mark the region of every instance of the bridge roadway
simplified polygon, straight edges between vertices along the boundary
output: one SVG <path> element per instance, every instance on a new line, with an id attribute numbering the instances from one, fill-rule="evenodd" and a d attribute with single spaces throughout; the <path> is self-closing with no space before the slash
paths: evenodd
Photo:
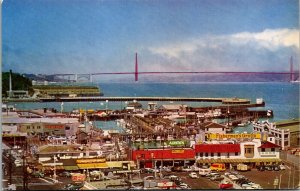
<path id="1" fill-rule="evenodd" d="M 249 104 L 250 100 L 246 99 L 236 98 L 203 98 L 183 97 L 61 97 L 59 98 L 40 98 L 39 100 L 42 102 L 70 102 L 99 101 L 134 101 L 132 100 L 141 101 L 180 101 L 199 102 L 220 102 L 228 104 Z"/>

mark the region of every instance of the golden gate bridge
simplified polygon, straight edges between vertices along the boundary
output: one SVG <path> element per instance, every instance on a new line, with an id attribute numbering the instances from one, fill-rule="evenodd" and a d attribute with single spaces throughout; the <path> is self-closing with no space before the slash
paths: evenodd
<path id="1" fill-rule="evenodd" d="M 170 72 L 166 71 L 150 71 L 146 72 L 140 71 L 138 69 L 138 55 L 139 54 L 135 53 L 135 71 L 133 72 L 100 72 L 84 74 L 76 74 L 72 73 L 58 74 L 53 74 L 50 76 L 63 77 L 68 76 L 70 80 L 70 76 L 73 76 L 74 81 L 78 82 L 77 81 L 81 78 L 85 78 L 92 82 L 93 76 L 102 75 L 134 75 L 135 81 L 138 81 L 139 77 L 139 75 L 160 74 L 235 74 L 239 75 L 254 74 L 260 74 L 281 75 L 289 75 L 290 77 L 290 81 L 294 81 L 295 79 L 295 75 L 300 73 L 294 71 L 293 62 L 293 57 L 290 58 L 290 71 L 288 72 L 279 72 L 259 71 L 174 71 Z"/>

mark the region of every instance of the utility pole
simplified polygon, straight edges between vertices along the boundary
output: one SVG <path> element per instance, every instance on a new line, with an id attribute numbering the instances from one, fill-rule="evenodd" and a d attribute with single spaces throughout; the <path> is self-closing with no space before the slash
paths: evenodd
<path id="1" fill-rule="evenodd" d="M 23 152 L 23 190 L 28 190 L 28 180 L 27 167 L 26 169 L 27 165 L 26 159 L 27 153 L 27 140 L 25 140 L 25 148 Z"/>

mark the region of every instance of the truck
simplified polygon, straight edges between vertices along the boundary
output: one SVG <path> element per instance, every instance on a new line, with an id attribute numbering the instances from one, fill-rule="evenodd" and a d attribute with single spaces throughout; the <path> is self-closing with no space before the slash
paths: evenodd
<path id="1" fill-rule="evenodd" d="M 247 171 L 251 169 L 245 164 L 238 164 L 237 166 L 237 170 L 240 171 Z"/>
<path id="2" fill-rule="evenodd" d="M 225 165 L 226 164 L 220 163 L 213 163 L 210 167 L 211 170 L 214 171 L 225 171 L 226 170 Z"/>

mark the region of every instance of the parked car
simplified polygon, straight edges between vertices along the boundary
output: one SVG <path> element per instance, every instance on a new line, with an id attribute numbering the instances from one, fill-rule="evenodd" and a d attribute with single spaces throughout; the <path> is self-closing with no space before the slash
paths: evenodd
<path id="1" fill-rule="evenodd" d="M 234 175 L 229 175 L 229 178 L 234 181 L 239 179 Z"/>
<path id="2" fill-rule="evenodd" d="M 278 166 L 273 166 L 273 170 L 275 171 L 279 171 L 280 169 L 280 167 Z"/>
<path id="3" fill-rule="evenodd" d="M 265 169 L 265 167 L 263 166 L 259 166 L 256 168 L 260 171 L 264 171 Z"/>
<path id="4" fill-rule="evenodd" d="M 60 172 L 59 176 L 64 177 L 71 177 L 71 173 L 67 171 L 65 171 L 61 173 Z"/>
<path id="5" fill-rule="evenodd" d="M 287 168 L 285 166 L 281 164 L 282 165 L 279 165 L 280 170 L 285 170 Z"/>
<path id="6" fill-rule="evenodd" d="M 229 189 L 233 188 L 233 184 L 228 182 L 229 181 L 223 181 L 219 184 L 219 188 L 222 189 Z"/>
<path id="7" fill-rule="evenodd" d="M 43 178 L 45 175 L 43 172 L 35 171 L 33 172 L 32 172 L 31 176 L 37 178 Z"/>
<path id="8" fill-rule="evenodd" d="M 82 183 L 70 183 L 72 184 L 67 184 L 64 188 L 64 190 L 78 190 L 84 186 L 84 184 Z"/>
<path id="9" fill-rule="evenodd" d="M 211 177 L 210 180 L 215 181 L 220 181 L 224 179 L 224 177 L 219 175 L 218 175 Z"/>
<path id="10" fill-rule="evenodd" d="M 182 167 L 179 166 L 175 167 L 176 166 L 172 167 L 171 171 L 172 170 L 173 172 L 177 172 L 175 171 L 179 172 L 182 171 Z"/>
<path id="11" fill-rule="evenodd" d="M 22 164 L 20 160 L 16 159 L 14 162 L 15 166 L 18 167 L 22 166 Z"/>
<path id="12" fill-rule="evenodd" d="M 208 178 L 215 176 L 220 175 L 219 173 L 212 172 L 208 174 L 205 176 Z"/>
<path id="13" fill-rule="evenodd" d="M 205 176 L 209 174 L 210 172 L 211 174 L 211 169 L 209 168 L 200 168 L 199 171 L 199 175 L 201 176 Z"/>
<path id="14" fill-rule="evenodd" d="M 191 189 L 191 187 L 189 187 L 186 183 L 182 183 L 178 186 L 182 189 Z"/>
<path id="15" fill-rule="evenodd" d="M 270 166 L 265 166 L 265 168 L 264 166 L 265 170 L 272 171 L 272 167 Z"/>
<path id="16" fill-rule="evenodd" d="M 188 166 L 189 167 L 182 168 L 182 171 L 186 172 L 190 172 L 194 170 L 192 168 Z"/>
<path id="17" fill-rule="evenodd" d="M 198 176 L 195 172 L 191 172 L 189 175 L 190 178 L 198 178 Z"/>

